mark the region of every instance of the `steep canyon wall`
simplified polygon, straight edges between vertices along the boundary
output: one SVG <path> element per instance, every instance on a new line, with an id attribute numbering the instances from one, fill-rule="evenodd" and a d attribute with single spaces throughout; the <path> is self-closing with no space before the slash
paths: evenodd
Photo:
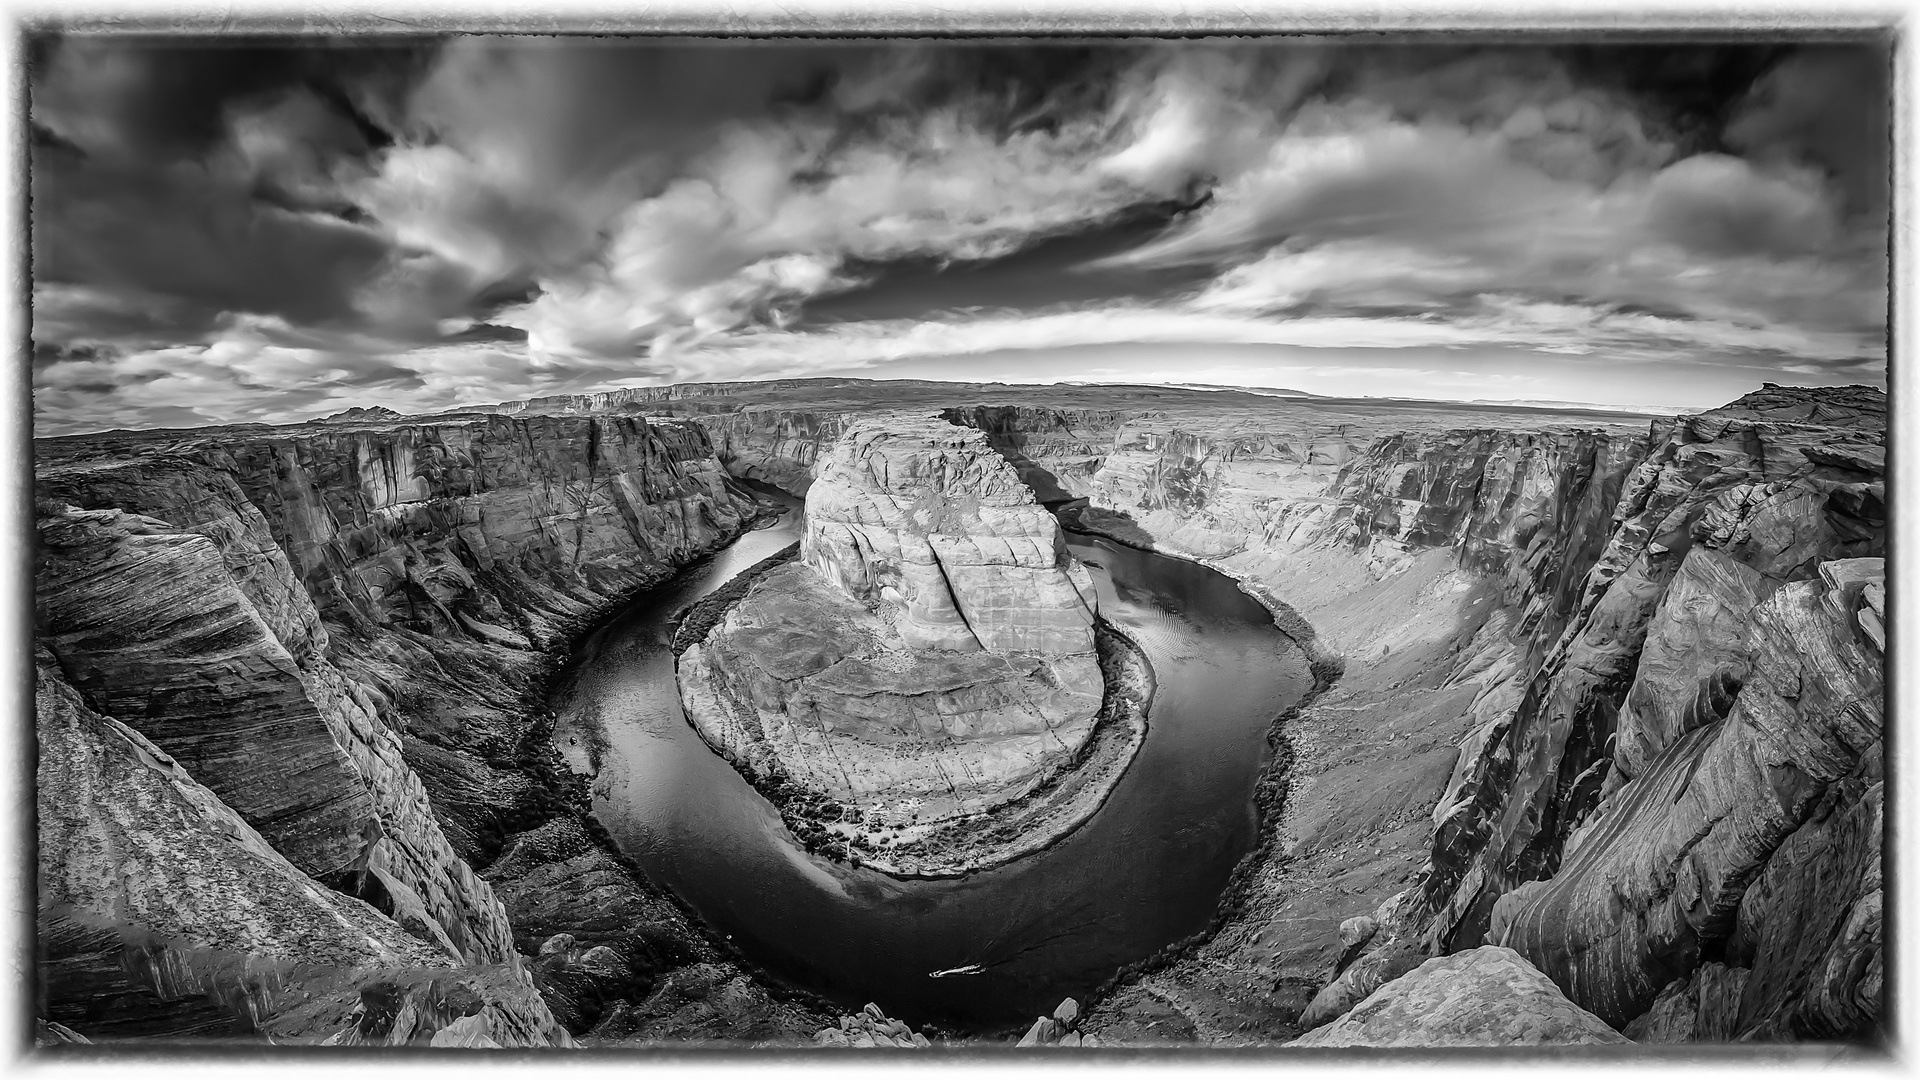
<path id="1" fill-rule="evenodd" d="M 71 716 L 60 736 L 159 756 L 163 783 L 190 788 L 228 808 L 308 894 L 404 930 L 446 969 L 505 971 L 481 998 L 517 1018 L 486 1033 L 501 1043 L 566 1041 L 525 971 L 506 909 L 474 868 L 490 864 L 510 833 L 552 815 L 551 796 L 520 767 L 539 717 L 538 689 L 549 651 L 612 602 L 731 540 L 759 510 L 722 472 L 700 427 L 630 418 L 535 418 L 378 427 L 285 429 L 238 439 L 213 435 L 116 446 L 110 438 L 43 444 L 39 476 L 37 581 L 42 730 Z M 133 908 L 111 887 L 43 900 L 42 928 L 78 920 L 133 938 L 163 937 L 176 966 L 203 970 L 208 950 L 237 963 L 315 963 L 297 926 L 276 937 L 234 936 L 248 916 L 199 886 L 206 859 L 156 862 L 148 887 L 175 898 L 164 915 Z M 134 1033 L 166 1032 L 168 987 L 125 989 L 145 1010 L 103 998 L 95 986 L 112 957 L 100 952 L 73 980 L 60 975 L 72 957 L 52 955 L 46 1009 L 78 1031 L 138 1011 Z M 95 876 L 110 847 L 44 847 L 64 876 Z M 43 814 L 66 805 L 84 783 L 73 771 L 41 774 Z M 254 994 L 253 1025 L 269 1026 L 276 1007 Z M 369 985 L 369 978 L 347 978 L 340 993 Z M 185 836 L 151 838 L 159 851 Z"/>
<path id="2" fill-rule="evenodd" d="M 1697 417 L 1629 423 L 1454 426 L 1472 419 L 1278 402 L 1236 412 L 985 405 L 948 408 L 947 419 L 985 430 L 1044 500 L 1089 499 L 1088 527 L 1210 564 L 1311 626 L 1318 647 L 1346 661 L 1342 682 L 1292 723 L 1296 776 L 1250 911 L 1189 960 L 1138 979 L 1104 1006 L 1112 1031 L 1147 1021 L 1219 1040 L 1328 1020 L 1424 957 L 1498 943 L 1517 949 L 1579 1004 L 1619 1027 L 1685 996 L 1702 1015 L 1718 1007 L 1701 972 L 1732 972 L 1713 985 L 1754 986 L 1719 1024 L 1641 1021 L 1644 1038 L 1867 1038 L 1880 1018 L 1878 819 L 1884 625 L 1884 394 L 1867 388 L 1767 389 Z M 703 417 L 731 471 L 766 477 L 800 474 L 845 415 L 760 407 Z M 1842 859 L 1801 838 L 1838 829 L 1853 839 Z M 1343 943 L 1339 925 L 1365 914 L 1371 939 Z M 1761 991 L 1745 974 L 1763 969 L 1786 988 Z M 1280 925 L 1303 945 L 1263 942 Z"/>
<path id="3" fill-rule="evenodd" d="M 1084 1023 L 1106 1041 L 1270 1042 L 1326 1023 L 1430 957 L 1503 945 L 1540 970 L 1576 1004 L 1638 1040 L 1869 1038 L 1880 1022 L 1886 398 L 1869 388 L 1767 389 L 1697 417 L 1674 420 L 1089 388 L 1039 391 L 812 381 L 650 390 L 527 403 L 437 420 L 50 441 L 39 446 L 37 602 L 42 825 L 92 837 L 42 876 L 43 1016 L 104 1035 L 259 1030 L 296 1040 L 560 1042 L 595 1023 L 601 1009 L 562 989 L 609 965 L 624 972 L 625 1032 L 692 1001 L 690 986 L 746 985 L 674 910 L 582 832 L 591 822 L 557 808 L 536 693 L 553 649 L 613 603 L 731 539 L 759 510 L 733 476 L 805 493 L 823 453 L 878 402 L 981 429 L 1045 504 L 1073 505 L 1080 526 L 1211 564 L 1268 604 L 1337 681 L 1286 722 L 1275 756 L 1284 789 L 1244 888 L 1212 937 L 1113 986 Z M 104 869 L 131 849 L 167 852 L 149 870 L 165 887 L 137 896 Z M 300 896 L 294 923 L 263 921 L 233 890 Z M 211 859 L 242 886 L 193 892 Z M 746 1012 L 779 1013 L 762 991 L 741 992 Z"/>

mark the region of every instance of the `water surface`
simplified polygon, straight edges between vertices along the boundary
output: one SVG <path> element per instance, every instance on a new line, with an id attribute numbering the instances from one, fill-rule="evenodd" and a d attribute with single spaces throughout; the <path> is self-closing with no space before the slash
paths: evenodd
<path id="1" fill-rule="evenodd" d="M 978 1029 L 1018 1024 L 1095 988 L 1120 967 L 1206 927 L 1234 864 L 1253 844 L 1256 820 L 1252 799 L 1271 719 L 1293 704 L 1310 686 L 1305 658 L 1273 625 L 1269 614 L 1225 577 L 1198 565 L 1070 531 L 1069 546 L 1093 569 L 1103 616 L 1140 642 L 1159 680 L 1143 748 L 1099 813 L 1057 845 L 1001 867 L 950 880 L 905 881 L 806 854 L 774 810 L 693 732 L 679 707 L 666 628 L 674 613 L 799 538 L 800 503 L 789 498 L 792 509 L 775 527 L 752 533 L 643 596 L 581 644 L 556 686 L 557 741 L 577 770 L 594 770 L 594 811 L 624 851 L 768 972 L 853 1008 L 872 1000 L 909 1023 Z M 980 974 L 930 979 L 929 972 L 980 964 Z"/>

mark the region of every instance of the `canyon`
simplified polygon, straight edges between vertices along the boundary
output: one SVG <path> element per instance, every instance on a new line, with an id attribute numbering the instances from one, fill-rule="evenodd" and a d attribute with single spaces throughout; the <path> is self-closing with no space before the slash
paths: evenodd
<path id="1" fill-rule="evenodd" d="M 649 388 L 420 417 L 350 416 L 325 424 L 75 436 L 35 444 L 39 1019 L 90 1040 L 199 1036 L 319 1043 L 559 1046 L 912 1039 L 882 999 L 856 1022 L 831 1001 L 771 979 L 630 859 L 596 816 L 590 782 L 560 755 L 546 687 L 575 641 L 627 602 L 768 522 L 779 509 L 760 484 L 809 500 L 801 561 L 769 568 L 681 664 L 694 683 L 710 650 L 736 673 L 793 619 L 769 586 L 847 630 L 975 659 L 968 685 L 1005 686 L 1008 654 L 1048 656 L 1021 676 L 1057 686 L 1061 717 L 1091 721 L 1100 690 L 1089 593 L 1049 531 L 1055 525 L 1211 567 L 1264 606 L 1310 663 L 1311 692 L 1276 712 L 1257 794 L 1258 829 L 1206 929 L 1113 972 L 1050 1038 L 1082 1045 L 1441 1045 L 1479 1042 L 1639 1043 L 1882 1040 L 1886 396 L 1868 387 L 1764 388 L 1724 407 L 1681 418 L 1488 405 L 1298 398 L 1174 388 L 794 380 Z M 903 530 L 881 511 L 920 496 L 863 470 L 889 431 L 952 441 L 980 498 L 952 528 Z M 1014 799 L 1046 769 L 1027 753 L 979 762 L 966 813 Z M 782 702 L 850 651 L 793 680 L 773 672 L 737 699 Z M 1021 543 L 952 545 L 998 513 Z M 935 1032 L 943 1043 L 1019 1032 Z"/>
<path id="2" fill-rule="evenodd" d="M 960 873 L 1007 861 L 1075 826 L 1097 808 L 1141 743 L 1144 729 L 1133 709 L 1112 718 L 1096 644 L 1097 595 L 1088 571 L 1067 550 L 1059 526 L 980 431 L 905 413 L 856 422 L 822 459 L 806 499 L 799 561 L 767 571 L 678 662 L 678 681 L 687 718 L 710 744 L 749 775 L 829 808 L 834 831 L 867 849 L 863 862 L 896 873 Z M 1051 807 L 1021 806 L 1024 827 L 1007 829 L 999 811 L 1016 801 L 1056 803 Z M 1123 642 L 1106 644 L 1107 668 L 1129 665 Z M 1097 740 L 1101 720 L 1135 729 Z M 982 832 L 1009 837 L 1005 844 L 968 842 Z M 1092 771 L 1103 783 L 1075 782 Z"/>

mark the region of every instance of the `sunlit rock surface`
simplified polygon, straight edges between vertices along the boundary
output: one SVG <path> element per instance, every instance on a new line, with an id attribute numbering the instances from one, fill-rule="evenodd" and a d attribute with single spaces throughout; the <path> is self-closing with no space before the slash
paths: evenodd
<path id="1" fill-rule="evenodd" d="M 1068 554 L 1056 522 L 979 432 L 921 415 L 855 423 L 823 459 L 808 493 L 802 562 L 770 571 L 680 663 L 680 681 L 689 716 L 705 737 L 753 776 L 778 779 L 897 824 L 919 824 L 984 812 L 1029 793 L 1068 764 L 1091 737 L 1104 690 L 1092 639 L 1096 596 L 1087 570 Z"/>
<path id="2" fill-rule="evenodd" d="M 470 969 L 445 937 L 388 917 L 366 902 L 323 887 L 304 874 L 167 753 L 126 725 L 93 712 L 43 661 L 36 688 L 40 760 L 36 778 L 42 866 L 39 878 L 38 942 L 50 1018 L 99 1037 L 234 1036 L 265 1030 L 284 1043 L 335 1040 L 356 1027 L 364 995 L 435 983 L 462 983 L 470 1007 L 441 1021 L 469 1015 L 474 1032 L 501 1046 L 549 1045 L 566 1041 L 525 973 L 516 964 Z M 424 1040 L 441 1024 L 415 1025 Z"/>
<path id="3" fill-rule="evenodd" d="M 1095 596 L 1088 572 L 1067 554 L 1059 526 L 981 432 L 933 418 L 899 417 L 853 425 L 821 463 L 807 497 L 803 561 L 855 599 L 892 608 L 899 636 L 909 647 L 953 651 L 1028 652 L 1052 655 L 1091 653 Z"/>
<path id="4" fill-rule="evenodd" d="M 1512 950 L 1485 946 L 1459 954 L 1437 958 L 1381 987 L 1342 1018 L 1287 1044 L 1298 1047 L 1482 1047 L 1628 1044 L 1629 1040 L 1566 998 L 1553 983 Z"/>

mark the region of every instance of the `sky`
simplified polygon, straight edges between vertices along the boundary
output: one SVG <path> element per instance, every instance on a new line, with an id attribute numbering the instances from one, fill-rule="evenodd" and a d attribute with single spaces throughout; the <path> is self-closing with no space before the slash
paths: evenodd
<path id="1" fill-rule="evenodd" d="M 675 382 L 836 375 L 995 381 L 1187 382 L 1288 388 L 1321 394 L 1708 408 L 1768 382 L 1886 384 L 1889 166 L 1889 53 L 1881 43 L 1554 43 L 1304 38 L 785 41 L 489 36 L 200 39 L 92 34 L 29 41 L 33 361 L 35 433 L 305 420 L 364 405 L 415 413 L 536 396 Z"/>

